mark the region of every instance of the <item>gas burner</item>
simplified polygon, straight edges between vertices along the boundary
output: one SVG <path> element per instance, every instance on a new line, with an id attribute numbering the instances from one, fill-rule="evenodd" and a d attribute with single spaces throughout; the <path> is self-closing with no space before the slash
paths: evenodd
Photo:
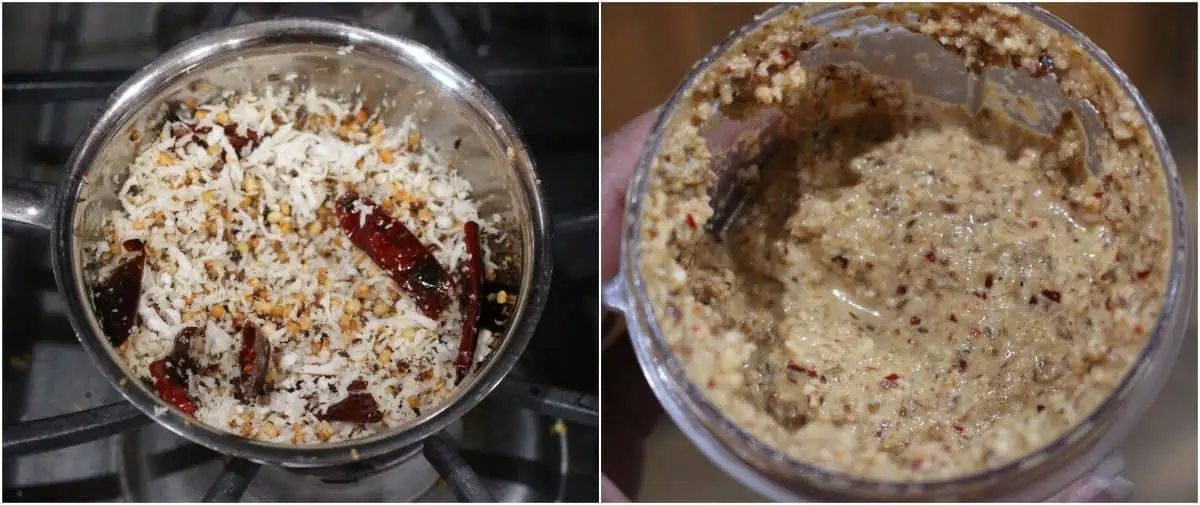
<path id="1" fill-rule="evenodd" d="M 307 479 L 315 479 L 323 483 L 332 484 L 350 484 L 371 478 L 397 467 L 411 462 L 419 458 L 422 446 L 416 445 L 393 454 L 380 456 L 372 460 L 366 460 L 344 465 L 332 467 L 292 468 L 281 468 L 287 473 Z M 461 438 L 461 421 L 457 421 L 447 428 L 454 440 Z M 261 471 L 257 478 L 262 478 Z"/>
<path id="2" fill-rule="evenodd" d="M 560 499 L 567 477 L 561 470 L 567 465 L 568 455 L 560 439 L 566 436 L 551 423 L 531 411 L 487 401 L 445 431 L 464 458 L 480 474 L 492 496 L 501 501 L 544 501 Z M 245 491 L 242 500 L 252 502 L 374 502 L 444 502 L 456 500 L 450 488 L 439 484 L 439 474 L 417 450 L 408 450 L 373 468 L 289 469 L 276 466 L 262 466 Z M 224 469 L 226 461 L 220 454 L 191 443 L 154 424 L 121 435 L 116 453 L 122 489 L 128 500 L 162 502 L 193 501 L 202 496 Z M 509 480 L 509 475 L 521 471 L 542 485 L 533 486 Z"/>

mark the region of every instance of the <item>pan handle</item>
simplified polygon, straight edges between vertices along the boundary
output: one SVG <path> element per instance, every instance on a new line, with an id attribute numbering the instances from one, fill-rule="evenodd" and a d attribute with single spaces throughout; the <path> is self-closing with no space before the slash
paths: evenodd
<path id="1" fill-rule="evenodd" d="M 28 228 L 44 230 L 50 230 L 52 223 L 52 210 L 51 206 L 56 190 L 55 185 L 9 176 L 5 176 L 3 190 L 3 218 L 6 228 L 14 224 L 21 228 Z"/>

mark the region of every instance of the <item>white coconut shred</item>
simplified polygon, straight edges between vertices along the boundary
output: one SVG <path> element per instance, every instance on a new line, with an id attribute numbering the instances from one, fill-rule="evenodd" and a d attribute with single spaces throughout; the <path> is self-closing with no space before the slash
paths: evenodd
<path id="1" fill-rule="evenodd" d="M 87 247 L 97 282 L 123 258 L 122 243 L 133 238 L 143 243 L 146 257 L 135 325 L 117 351 L 135 375 L 151 381 L 150 364 L 170 354 L 181 331 L 189 327 L 202 329 L 188 350 L 200 371 L 187 378 L 186 391 L 196 408 L 195 418 L 217 428 L 254 439 L 297 444 L 332 442 L 368 436 L 405 422 L 445 400 L 455 389 L 454 363 L 461 335 L 461 312 L 456 295 L 437 321 L 425 315 L 408 294 L 340 229 L 334 203 L 350 191 L 371 201 L 410 230 L 453 277 L 467 261 L 464 222 L 478 222 L 483 236 L 504 242 L 494 219 L 480 219 L 470 184 L 425 144 L 413 116 L 396 125 L 385 125 L 362 106 L 305 92 L 269 88 L 261 96 L 228 93 L 210 105 L 186 104 L 178 118 L 166 122 L 156 139 L 144 138 L 119 195 L 121 207 L 105 218 L 105 238 Z M 271 358 L 266 377 L 268 393 L 253 402 L 237 398 L 243 322 L 254 323 L 269 342 Z M 321 420 L 320 414 L 353 391 L 369 393 L 377 402 L 382 421 L 362 423 Z M 480 241 L 487 277 L 494 273 L 486 239 Z M 477 361 L 489 351 L 485 345 L 477 350 Z"/>

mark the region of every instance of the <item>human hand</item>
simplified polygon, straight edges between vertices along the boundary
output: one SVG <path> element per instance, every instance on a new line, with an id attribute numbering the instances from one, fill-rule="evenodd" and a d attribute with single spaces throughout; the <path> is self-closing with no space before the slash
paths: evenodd
<path id="1" fill-rule="evenodd" d="M 605 448 L 603 454 L 602 501 L 629 501 L 626 495 L 635 496 L 640 482 L 643 457 L 643 443 L 661 415 L 661 408 L 649 388 L 627 341 L 621 340 L 603 352 L 603 387 L 605 391 L 621 391 L 619 395 L 605 395 L 602 425 Z M 637 160 L 658 112 L 657 108 L 640 115 L 602 140 L 601 248 L 601 274 L 605 280 L 617 274 L 619 266 L 621 226 L 625 207 L 626 190 L 634 172 Z"/>
<path id="2" fill-rule="evenodd" d="M 607 279 L 616 274 L 619 267 L 621 225 L 625 207 L 626 189 L 631 179 L 646 139 L 659 111 L 657 107 L 640 115 L 602 139 L 602 149 L 601 248 L 601 278 Z"/>

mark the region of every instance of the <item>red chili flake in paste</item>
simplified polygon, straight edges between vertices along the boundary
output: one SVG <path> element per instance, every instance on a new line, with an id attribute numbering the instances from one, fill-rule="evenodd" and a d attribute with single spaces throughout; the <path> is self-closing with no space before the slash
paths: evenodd
<path id="1" fill-rule="evenodd" d="M 890 389 L 898 386 L 897 380 L 901 377 L 895 373 L 891 373 L 883 379 L 882 386 L 886 389 Z"/>
<path id="2" fill-rule="evenodd" d="M 788 361 L 787 367 L 792 370 L 806 374 L 809 378 L 816 378 L 819 374 L 815 370 L 809 369 L 797 364 L 792 361 Z"/>

